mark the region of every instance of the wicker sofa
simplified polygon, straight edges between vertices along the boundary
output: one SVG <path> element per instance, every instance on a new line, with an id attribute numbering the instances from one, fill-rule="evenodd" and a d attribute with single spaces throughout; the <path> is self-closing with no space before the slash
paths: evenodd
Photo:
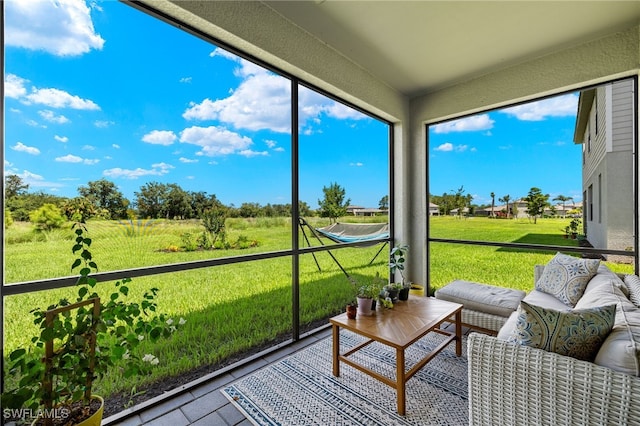
<path id="1" fill-rule="evenodd" d="M 586 361 L 507 341 L 517 322 L 518 312 L 513 313 L 496 337 L 472 332 L 468 338 L 469 384 L 469 425 L 640 425 L 640 339 L 640 309 L 630 301 L 628 288 L 624 282 L 636 276 L 619 277 L 601 264 L 595 276 L 590 280 L 575 308 L 580 309 L 596 305 L 616 304 L 615 325 L 600 348 L 593 362 Z M 558 300 L 548 294 L 533 289 L 523 300 L 529 303 L 559 309 Z M 534 274 L 537 282 L 543 270 L 544 266 L 537 266 Z M 639 296 L 636 288 L 635 303 Z"/>

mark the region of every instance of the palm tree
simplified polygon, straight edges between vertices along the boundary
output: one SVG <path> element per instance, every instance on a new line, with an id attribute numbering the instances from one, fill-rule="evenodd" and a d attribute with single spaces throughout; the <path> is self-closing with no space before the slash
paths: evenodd
<path id="1" fill-rule="evenodd" d="M 494 217 L 495 217 L 494 207 L 495 205 L 495 194 L 496 193 L 492 192 L 490 194 L 492 200 L 491 205 L 491 216 Z"/>
<path id="2" fill-rule="evenodd" d="M 558 195 L 552 200 L 555 201 L 559 201 L 562 203 L 563 209 L 563 217 L 566 217 L 566 213 L 565 204 L 567 201 L 572 200 L 573 202 L 573 198 L 570 196 Z"/>
<path id="3" fill-rule="evenodd" d="M 510 195 L 506 195 L 499 199 L 500 202 L 502 202 L 506 203 L 506 206 L 507 220 L 510 216 L 509 202 L 511 198 Z"/>

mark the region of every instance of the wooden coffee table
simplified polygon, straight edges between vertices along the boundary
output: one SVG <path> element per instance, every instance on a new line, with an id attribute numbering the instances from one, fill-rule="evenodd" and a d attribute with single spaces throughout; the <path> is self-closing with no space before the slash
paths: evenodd
<path id="1" fill-rule="evenodd" d="M 330 319 L 332 325 L 333 343 L 333 375 L 337 377 L 340 373 L 340 361 L 353 367 L 375 378 L 397 390 L 397 410 L 400 415 L 405 415 L 406 389 L 406 381 L 409 379 L 452 341 L 456 341 L 456 355 L 461 356 L 462 349 L 461 316 L 462 305 L 429 297 L 415 296 L 410 296 L 409 300 L 396 303 L 392 309 L 378 309 L 373 316 L 359 316 L 355 319 L 348 319 L 345 312 Z M 373 342 L 378 342 L 396 349 L 396 377 L 395 381 L 351 360 L 349 356 Z M 411 368 L 405 372 L 405 349 L 430 332 L 435 332 L 448 336 L 444 341 Z M 340 327 L 370 339 L 351 348 L 343 354 L 340 354 L 340 341 L 339 337 Z M 446 320 L 451 321 L 451 317 L 455 317 L 455 333 L 439 329 L 439 325 Z"/>

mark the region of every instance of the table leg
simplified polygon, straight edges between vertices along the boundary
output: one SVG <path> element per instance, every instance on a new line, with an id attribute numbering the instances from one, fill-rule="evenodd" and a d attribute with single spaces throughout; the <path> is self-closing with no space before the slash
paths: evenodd
<path id="1" fill-rule="evenodd" d="M 405 358 L 404 349 L 396 349 L 396 358 L 397 362 L 396 371 L 397 399 L 397 409 L 399 414 L 404 416 L 406 408 L 405 409 L 406 398 L 405 387 L 406 383 L 405 376 Z"/>
<path id="2" fill-rule="evenodd" d="M 456 313 L 455 317 L 456 329 L 456 355 L 461 357 L 462 353 L 462 339 L 461 310 L 460 310 Z"/>
<path id="3" fill-rule="evenodd" d="M 332 325 L 333 343 L 333 374 L 335 377 L 339 377 L 340 373 L 339 357 L 340 353 L 339 325 Z"/>

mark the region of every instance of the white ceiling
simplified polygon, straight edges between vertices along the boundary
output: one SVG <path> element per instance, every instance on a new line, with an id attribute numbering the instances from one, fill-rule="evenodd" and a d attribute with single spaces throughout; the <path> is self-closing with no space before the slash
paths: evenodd
<path id="1" fill-rule="evenodd" d="M 640 1 L 348 1 L 342 0 L 286 1 L 264 1 L 264 3 L 298 26 L 302 28 L 370 72 L 390 86 L 409 96 L 427 93 L 502 68 L 632 27 L 640 22 Z"/>

